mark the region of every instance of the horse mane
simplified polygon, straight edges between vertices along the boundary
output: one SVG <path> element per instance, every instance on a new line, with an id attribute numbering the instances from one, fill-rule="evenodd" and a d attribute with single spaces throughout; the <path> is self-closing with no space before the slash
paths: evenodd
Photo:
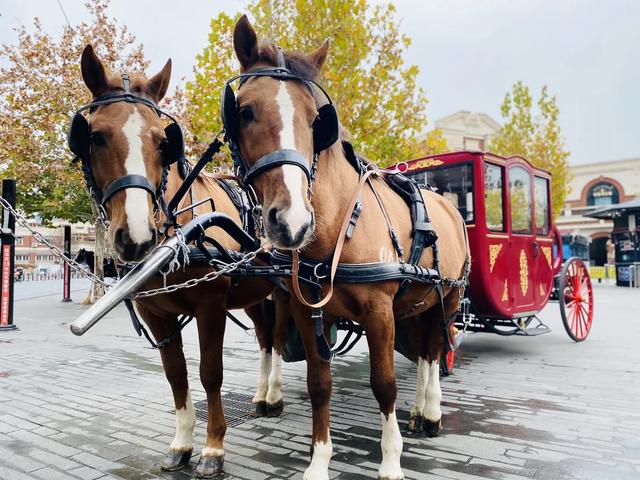
<path id="1" fill-rule="evenodd" d="M 308 55 L 300 51 L 285 51 L 284 54 L 286 66 L 293 74 L 306 79 L 315 80 L 318 78 L 320 71 L 316 65 L 310 60 Z M 270 42 L 260 42 L 258 50 L 258 59 L 256 63 L 264 63 L 276 66 L 278 65 L 278 53 L 276 45 Z"/>

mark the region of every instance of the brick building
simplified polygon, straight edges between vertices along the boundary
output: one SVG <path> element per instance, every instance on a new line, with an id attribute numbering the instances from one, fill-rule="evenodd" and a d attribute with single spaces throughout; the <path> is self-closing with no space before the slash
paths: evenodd
<path id="1" fill-rule="evenodd" d="M 24 227 L 16 224 L 15 253 L 15 266 L 23 268 L 25 272 L 30 273 L 34 272 L 41 273 L 59 273 L 62 269 L 61 262 L 53 254 L 45 244 L 40 242 Z M 94 226 L 87 224 L 74 224 L 72 228 L 71 252 L 74 257 L 80 248 L 94 250 L 95 234 Z M 63 245 L 63 222 L 54 222 L 54 226 L 48 227 L 43 226 L 33 220 L 29 225 L 44 236 L 47 241 L 62 249 Z"/>

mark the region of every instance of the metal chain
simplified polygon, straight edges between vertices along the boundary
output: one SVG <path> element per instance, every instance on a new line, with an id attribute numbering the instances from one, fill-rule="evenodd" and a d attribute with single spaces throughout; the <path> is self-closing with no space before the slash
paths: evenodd
<path id="1" fill-rule="evenodd" d="M 181 289 L 191 288 L 201 283 L 213 281 L 223 275 L 230 272 L 255 259 L 259 253 L 268 251 L 271 246 L 269 242 L 265 242 L 256 250 L 248 253 L 236 262 L 231 263 L 226 265 L 221 269 L 210 272 L 201 278 L 191 279 L 185 282 L 164 287 L 140 292 L 133 297 L 136 299 L 150 297 L 167 293 L 171 293 Z M 81 272 L 89 277 L 95 282 L 104 287 L 111 286 L 105 282 L 80 264 L 74 260 L 68 257 L 56 246 L 51 243 L 40 233 L 28 225 L 27 220 L 21 215 L 4 199 L 0 196 L 0 204 L 12 214 L 18 223 L 31 232 L 38 241 L 44 244 L 51 250 L 53 254 L 69 264 L 73 268 Z"/>
<path id="2" fill-rule="evenodd" d="M 255 259 L 259 253 L 268 251 L 271 246 L 269 242 L 265 242 L 256 250 L 248 253 L 236 262 L 227 264 L 222 268 L 208 273 L 201 278 L 191 279 L 182 283 L 139 292 L 132 297 L 136 299 L 146 298 L 158 295 L 174 292 L 181 289 L 185 289 L 194 287 L 201 283 L 213 281 L 223 275 L 235 270 L 243 265 L 248 263 Z"/>
<path id="3" fill-rule="evenodd" d="M 51 243 L 40 233 L 28 225 L 28 221 L 13 208 L 4 198 L 0 197 L 0 204 L 13 215 L 16 221 L 25 228 L 41 243 L 45 244 L 53 254 L 61 259 L 70 265 L 70 267 L 84 274 L 103 287 L 109 287 L 110 285 L 105 282 L 89 270 L 74 260 L 66 256 L 60 248 Z"/>

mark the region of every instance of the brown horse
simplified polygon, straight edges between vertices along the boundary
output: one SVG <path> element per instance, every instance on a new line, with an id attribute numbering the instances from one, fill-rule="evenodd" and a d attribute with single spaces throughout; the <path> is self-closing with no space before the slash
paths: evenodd
<path id="1" fill-rule="evenodd" d="M 223 342 L 227 309 L 244 308 L 252 319 L 261 350 L 260 378 L 254 400 L 258 414 L 278 415 L 282 407 L 280 361 L 277 357 L 272 365 L 271 353 L 273 345 L 272 328 L 273 321 L 264 316 L 261 301 L 273 291 L 273 285 L 263 280 L 244 280 L 235 285 L 227 278 L 221 277 L 212 282 L 172 293 L 146 298 L 136 302 L 137 309 L 157 341 L 168 338 L 178 327 L 178 316 L 184 313 L 196 317 L 201 352 L 200 377 L 207 395 L 208 411 L 207 439 L 195 470 L 197 477 L 210 477 L 222 471 L 226 425 L 221 398 Z M 163 145 L 167 141 L 163 123 L 155 108 L 147 104 L 118 101 L 90 109 L 88 130 L 90 145 L 88 157 L 83 162 L 89 162 L 96 187 L 103 192 L 114 180 L 133 174 L 144 176 L 157 189 L 163 178 Z M 141 188 L 128 188 L 111 195 L 104 207 L 110 223 L 109 236 L 118 255 L 124 261 L 140 261 L 154 249 L 161 238 L 158 231 L 165 218 L 152 200 L 153 195 Z M 176 411 L 176 433 L 162 464 L 163 470 L 176 470 L 188 464 L 193 449 L 192 440 L 196 419 L 188 384 L 186 363 L 180 334 L 160 351 L 163 367 L 173 393 Z M 83 80 L 93 95 L 94 101 L 114 93 L 123 93 L 123 80 L 121 74 L 113 74 L 105 68 L 90 45 L 82 53 L 81 66 Z M 193 187 L 195 201 L 211 197 L 214 201 L 216 209 L 240 223 L 238 210 L 215 176 L 200 174 Z M 131 75 L 126 90 L 156 104 L 164 97 L 170 80 L 171 64 L 169 60 L 159 73 L 148 80 L 140 75 Z M 207 266 L 191 266 L 167 276 L 167 284 L 180 283 L 192 278 L 200 278 L 212 269 Z M 167 176 L 166 198 L 170 199 L 183 182 L 176 168 L 171 168 Z M 220 228 L 212 228 L 207 233 L 225 247 L 238 250 L 240 246 Z M 162 286 L 162 278 L 145 284 L 145 290 Z M 183 224 L 190 220 L 193 214 L 189 211 L 177 219 Z M 195 209 L 198 214 L 206 213 L 210 208 L 208 202 Z M 179 208 L 183 208 L 190 198 L 188 194 Z"/>
<path id="2" fill-rule="evenodd" d="M 289 163 L 261 170 L 251 182 L 261 203 L 268 239 L 278 248 L 298 251 L 307 258 L 324 261 L 334 252 L 343 220 L 353 211 L 353 196 L 361 177 L 347 160 L 341 142 L 336 143 L 319 153 L 314 183 L 310 185 L 305 170 L 312 171 L 317 123 L 320 96 L 313 83 L 293 78 L 283 79 L 270 74 L 245 78 L 237 93 L 237 146 L 248 169 L 267 155 L 293 151 L 307 164 L 302 167 Z M 343 317 L 356 321 L 365 328 L 370 354 L 370 384 L 380 408 L 382 424 L 380 479 L 403 479 L 400 459 L 403 443 L 395 413 L 396 387 L 393 358 L 396 329 L 403 328 L 410 341 L 410 354 L 418 363 L 416 403 L 411 413 L 410 430 L 425 428 L 428 433 L 436 434 L 441 423 L 439 372 L 439 361 L 443 348 L 442 311 L 437 292 L 428 285 L 416 283 L 398 300 L 393 299 L 399 288 L 399 280 L 364 284 L 336 284 L 333 296 L 326 305 L 325 329 L 330 318 Z M 351 239 L 345 241 L 340 260 L 346 263 L 384 262 L 396 258 L 383 211 L 374 195 L 375 189 L 405 252 L 409 252 L 412 236 L 412 223 L 408 206 L 379 175 L 370 177 L 372 186 L 365 184 L 361 193 L 362 211 Z M 332 446 L 329 428 L 329 403 L 332 386 L 330 366 L 319 354 L 310 307 L 292 294 L 291 312 L 303 339 L 308 366 L 307 381 L 312 407 L 313 425 L 311 462 L 304 475 L 304 479 L 327 479 Z M 310 54 L 295 52 L 282 53 L 272 44 L 258 43 L 256 34 L 245 16 L 235 25 L 234 48 L 243 73 L 280 66 L 283 60 L 290 71 L 299 78 L 315 80 L 328 55 L 328 41 Z M 468 256 L 463 222 L 456 208 L 444 198 L 430 191 L 422 191 L 432 222 L 440 238 L 440 272 L 443 277 L 458 279 L 464 277 Z M 444 315 L 448 318 L 458 310 L 461 288 L 444 287 Z M 419 265 L 433 266 L 433 255 L 431 249 L 425 249 Z M 302 293 L 309 299 L 309 291 L 303 288 Z"/>

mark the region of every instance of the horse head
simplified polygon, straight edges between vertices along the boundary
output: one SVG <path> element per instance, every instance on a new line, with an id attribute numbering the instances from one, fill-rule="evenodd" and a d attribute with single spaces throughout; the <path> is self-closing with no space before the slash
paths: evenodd
<path id="1" fill-rule="evenodd" d="M 166 183 L 167 153 L 173 146 L 161 119 L 161 110 L 155 106 L 164 96 L 168 88 L 171 72 L 171 59 L 167 62 L 160 72 L 148 79 L 140 74 L 114 74 L 105 67 L 90 45 L 86 45 L 82 55 L 81 62 L 82 79 L 93 96 L 92 102 L 84 107 L 75 115 L 69 136 L 70 149 L 83 161 L 83 168 L 91 194 L 103 209 L 110 224 L 109 237 L 118 256 L 124 261 L 141 261 L 156 245 L 158 237 L 155 217 L 158 207 L 158 199 Z M 88 111 L 88 120 L 80 113 L 82 109 Z"/>
<path id="2" fill-rule="evenodd" d="M 223 95 L 222 115 L 227 137 L 230 141 L 239 179 L 253 189 L 263 207 L 262 211 L 267 237 L 277 248 L 294 249 L 302 247 L 309 239 L 315 228 L 314 214 L 309 195 L 317 154 L 336 141 L 338 125 L 335 111 L 328 96 L 315 81 L 327 57 L 329 44 L 326 40 L 318 49 L 308 54 L 297 52 L 284 52 L 273 44 L 258 42 L 257 35 L 244 15 L 236 24 L 233 39 L 235 52 L 241 66 L 241 74 L 228 82 Z M 241 81 L 236 93 L 230 85 L 235 80 Z"/>

